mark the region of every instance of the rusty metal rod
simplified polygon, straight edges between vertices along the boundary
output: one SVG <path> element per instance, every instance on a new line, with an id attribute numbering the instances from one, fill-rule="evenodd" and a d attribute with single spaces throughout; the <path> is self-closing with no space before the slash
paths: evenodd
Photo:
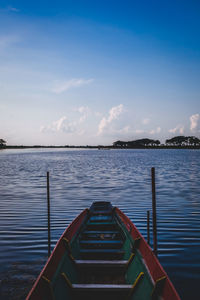
<path id="1" fill-rule="evenodd" d="M 153 166 L 151 169 L 152 186 L 152 203 L 153 219 L 153 250 L 155 255 L 157 256 L 157 224 L 156 207 L 156 200 L 155 183 L 155 169 Z"/>
<path id="2" fill-rule="evenodd" d="M 47 172 L 47 203 L 48 219 L 48 257 L 50 256 L 51 252 L 51 242 L 50 227 L 50 195 L 49 180 L 49 172 Z"/>

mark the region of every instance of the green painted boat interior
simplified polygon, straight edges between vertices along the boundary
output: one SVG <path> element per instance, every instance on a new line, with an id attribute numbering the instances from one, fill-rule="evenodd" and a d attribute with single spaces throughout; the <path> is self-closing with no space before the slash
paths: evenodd
<path id="1" fill-rule="evenodd" d="M 60 262 L 56 272 L 51 282 L 50 287 L 47 283 L 46 299 L 70 300 L 75 299 L 102 299 L 107 300 L 130 299 L 152 299 L 152 294 L 154 286 L 147 269 L 137 248 L 139 241 L 134 241 L 130 235 L 127 229 L 116 214 L 114 210 L 109 208 L 107 202 L 100 202 L 98 207 L 98 202 L 95 202 L 96 207 L 89 211 L 87 220 L 70 242 L 64 239 L 62 241 L 66 247 L 66 251 Z"/>

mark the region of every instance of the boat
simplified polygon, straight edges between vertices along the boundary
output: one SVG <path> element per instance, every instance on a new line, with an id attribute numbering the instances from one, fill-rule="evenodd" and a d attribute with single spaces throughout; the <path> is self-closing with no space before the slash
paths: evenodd
<path id="1" fill-rule="evenodd" d="M 109 202 L 101 201 L 93 203 L 89 209 L 83 210 L 77 218 L 69 225 L 60 238 L 48 260 L 28 295 L 26 300 L 75 300 L 79 299 L 106 300 L 135 300 L 152 299 L 175 300 L 180 299 L 172 283 L 150 247 L 132 222 L 119 208 L 115 207 Z"/>

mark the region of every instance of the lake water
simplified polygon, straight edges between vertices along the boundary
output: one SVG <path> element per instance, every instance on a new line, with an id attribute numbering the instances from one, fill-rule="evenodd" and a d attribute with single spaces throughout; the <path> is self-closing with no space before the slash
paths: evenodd
<path id="1" fill-rule="evenodd" d="M 68 224 L 85 208 L 90 206 L 93 201 L 103 200 L 110 201 L 125 212 L 146 238 L 146 218 L 147 210 L 151 210 L 151 166 L 156 167 L 157 210 L 158 232 L 158 256 L 160 261 L 176 288 L 182 299 L 198 299 L 200 278 L 200 150 L 194 150 L 103 150 L 28 149 L 24 150 L 0 150 L 0 272 L 1 286 L 0 291 L 1 299 L 23 299 L 24 295 L 20 289 L 29 282 L 33 281 L 43 266 L 47 256 L 47 214 L 46 191 L 46 171 L 50 172 L 51 219 L 52 227 L 52 247 L 54 247 L 57 240 Z"/>

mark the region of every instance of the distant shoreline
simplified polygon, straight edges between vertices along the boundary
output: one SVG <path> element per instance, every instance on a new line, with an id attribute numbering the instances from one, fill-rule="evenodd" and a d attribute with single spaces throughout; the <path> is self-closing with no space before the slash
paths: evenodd
<path id="1" fill-rule="evenodd" d="M 43 146 L 39 145 L 31 146 L 25 146 L 21 145 L 19 146 L 5 146 L 1 148 L 0 149 L 42 149 L 46 148 L 47 149 L 89 149 L 109 150 L 112 149 L 152 149 L 198 149 L 199 151 L 200 147 L 200 146 L 158 146 L 142 146 L 128 147 L 124 147 L 106 146 L 75 146 L 71 145 L 61 146 Z"/>

